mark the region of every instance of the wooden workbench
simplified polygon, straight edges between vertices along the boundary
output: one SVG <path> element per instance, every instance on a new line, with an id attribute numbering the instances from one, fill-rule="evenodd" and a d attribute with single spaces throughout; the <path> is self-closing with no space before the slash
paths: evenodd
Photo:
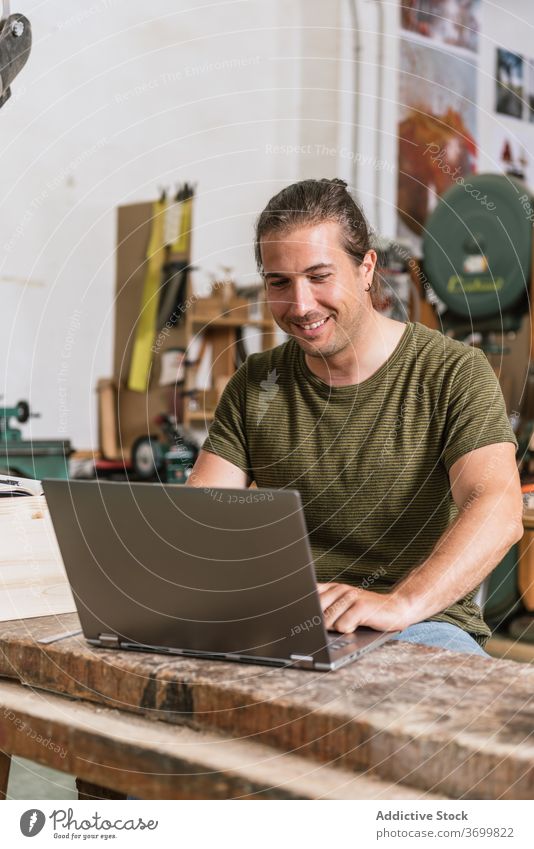
<path id="1" fill-rule="evenodd" d="M 0 684 L 0 749 L 25 755 L 110 787 L 153 798 L 273 798 L 534 798 L 534 667 L 508 661 L 492 660 L 398 642 L 392 642 L 332 674 L 91 648 L 80 635 L 44 646 L 37 640 L 79 626 L 75 613 L 0 624 L 0 675 L 15 681 Z M 54 756 L 51 744 L 25 748 L 31 736 L 20 734 L 6 718 L 17 706 L 27 725 L 44 733 L 69 756 Z"/>

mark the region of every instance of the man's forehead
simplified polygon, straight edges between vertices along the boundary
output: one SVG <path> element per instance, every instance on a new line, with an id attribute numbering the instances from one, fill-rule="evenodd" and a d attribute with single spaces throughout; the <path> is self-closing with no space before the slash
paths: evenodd
<path id="1" fill-rule="evenodd" d="M 308 267 L 296 269 L 287 265 L 278 267 L 269 267 L 269 271 L 265 271 L 264 276 L 267 278 L 285 273 L 291 273 L 295 271 L 304 274 L 314 274 L 331 270 L 335 268 L 334 264 L 329 262 L 318 262 Z"/>
<path id="2" fill-rule="evenodd" d="M 262 237 L 260 243 L 263 265 L 266 270 L 279 269 L 301 271 L 318 265 L 333 265 L 336 261 L 336 255 L 343 251 L 339 236 L 339 225 L 334 222 L 324 222 L 319 225 L 296 229 L 286 232 L 271 232 Z"/>

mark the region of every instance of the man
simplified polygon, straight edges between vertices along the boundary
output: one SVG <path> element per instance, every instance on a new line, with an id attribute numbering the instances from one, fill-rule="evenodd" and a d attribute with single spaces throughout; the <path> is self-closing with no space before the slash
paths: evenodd
<path id="1" fill-rule="evenodd" d="M 254 480 L 258 486 L 300 490 L 315 564 L 319 593 L 327 627 L 347 634 L 363 624 L 377 629 L 401 630 L 401 639 L 481 654 L 490 632 L 473 600 L 478 586 L 522 534 L 522 505 L 515 455 L 516 444 L 496 378 L 482 353 L 417 324 L 392 321 L 374 309 L 376 256 L 365 219 L 341 180 L 308 180 L 287 187 L 271 200 L 256 224 L 256 256 L 274 319 L 290 340 L 267 352 L 251 355 L 228 384 L 188 483 L 205 487 L 246 487 Z"/>

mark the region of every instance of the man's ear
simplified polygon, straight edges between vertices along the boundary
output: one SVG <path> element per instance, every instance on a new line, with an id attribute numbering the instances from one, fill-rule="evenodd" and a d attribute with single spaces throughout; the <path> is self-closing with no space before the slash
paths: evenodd
<path id="1" fill-rule="evenodd" d="M 369 249 L 366 253 L 362 261 L 361 266 L 364 269 L 366 276 L 372 276 L 374 272 L 377 260 L 377 252 L 373 249 Z"/>

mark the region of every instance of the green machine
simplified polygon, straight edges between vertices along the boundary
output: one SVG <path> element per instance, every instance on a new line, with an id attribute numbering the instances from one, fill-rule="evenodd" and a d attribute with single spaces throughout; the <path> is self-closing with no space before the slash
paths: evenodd
<path id="1" fill-rule="evenodd" d="M 515 380 L 515 401 L 507 399 L 509 416 L 517 418 L 530 366 L 530 333 L 529 300 L 532 254 L 532 227 L 534 220 L 534 199 L 522 182 L 512 177 L 486 174 L 469 176 L 445 193 L 427 222 L 423 243 L 423 270 L 428 281 L 441 302 L 439 311 L 443 332 L 459 340 L 477 344 L 499 370 L 501 384 L 510 387 Z M 514 546 L 485 582 L 482 591 L 485 618 L 494 628 L 505 622 L 519 609 L 520 601 L 517 578 L 518 547 Z"/>
<path id="2" fill-rule="evenodd" d="M 523 183 L 514 178 L 491 174 L 472 176 L 447 191 L 428 220 L 423 242 L 424 269 L 432 287 L 447 309 L 441 315 L 444 331 L 459 338 L 474 331 L 481 333 L 485 339 L 490 332 L 517 331 L 528 308 L 528 292 L 531 273 L 533 207 L 533 198 Z"/>
<path id="3" fill-rule="evenodd" d="M 0 407 L 0 473 L 40 480 L 45 478 L 68 479 L 68 459 L 72 451 L 70 441 L 52 440 L 35 440 L 27 441 L 23 439 L 21 430 L 13 425 L 10 420 L 14 419 L 21 424 L 27 422 L 30 417 L 38 417 L 38 414 L 31 413 L 29 405 L 26 401 L 19 401 L 15 407 Z"/>

